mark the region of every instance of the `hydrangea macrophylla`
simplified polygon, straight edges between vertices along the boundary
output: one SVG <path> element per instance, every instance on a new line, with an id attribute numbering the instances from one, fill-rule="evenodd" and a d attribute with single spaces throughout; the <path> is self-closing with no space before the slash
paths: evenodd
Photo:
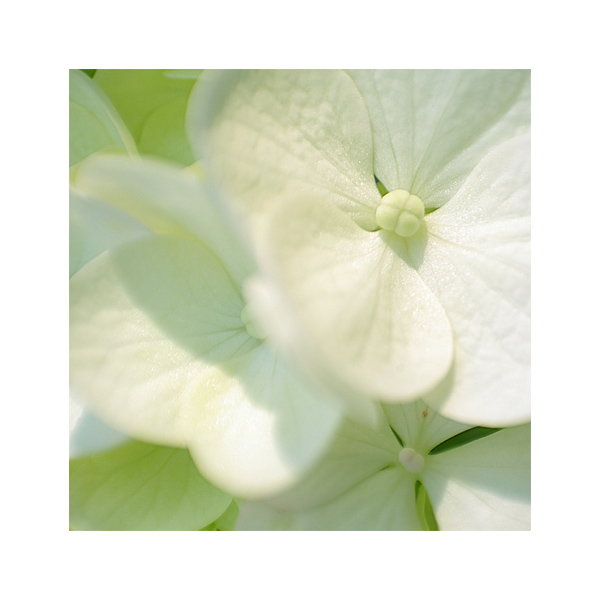
<path id="1" fill-rule="evenodd" d="M 376 430 L 349 422 L 345 425 L 329 453 L 298 487 L 278 497 L 263 502 L 243 504 L 237 526 L 241 529 L 344 530 L 418 530 L 424 528 L 417 509 L 417 482 L 421 483 L 430 498 L 437 527 L 441 530 L 528 530 L 530 526 L 530 424 L 497 431 L 474 441 L 442 451 L 458 435 L 470 427 L 443 418 L 420 402 L 409 404 L 388 405 L 380 427 Z"/>
<path id="2" fill-rule="evenodd" d="M 202 474 L 225 491 L 244 497 L 257 497 L 274 493 L 296 482 L 324 450 L 337 427 L 341 410 L 321 389 L 304 378 L 294 366 L 262 339 L 244 298 L 244 286 L 253 273 L 254 263 L 209 197 L 211 190 L 194 176 L 154 160 L 131 161 L 125 157 L 98 156 L 81 163 L 74 180 L 78 190 L 128 213 L 152 232 L 107 249 L 72 275 L 70 287 L 70 375 L 73 390 L 102 421 L 138 440 L 176 447 L 187 447 Z"/>
<path id="3" fill-rule="evenodd" d="M 374 71 L 345 73 L 341 71 L 207 72 L 192 92 L 188 106 L 189 140 L 197 155 L 205 156 L 211 173 L 246 220 L 266 276 L 266 287 L 284 291 L 272 300 L 283 323 L 277 334 L 316 372 L 335 373 L 335 384 L 388 402 L 409 401 L 422 397 L 447 418 L 478 425 L 505 426 L 529 421 L 529 73 L 524 71 Z"/>

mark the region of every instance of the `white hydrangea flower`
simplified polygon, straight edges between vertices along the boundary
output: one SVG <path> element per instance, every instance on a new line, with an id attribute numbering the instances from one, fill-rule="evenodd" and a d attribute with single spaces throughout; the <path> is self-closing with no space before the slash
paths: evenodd
<path id="1" fill-rule="evenodd" d="M 139 221 L 134 235 L 122 243 L 107 243 L 107 249 L 75 271 L 70 282 L 70 376 L 73 393 L 102 421 L 137 440 L 174 447 L 187 447 L 200 471 L 210 481 L 227 492 L 250 498 L 273 494 L 293 484 L 320 457 L 337 429 L 342 409 L 265 340 L 251 305 L 246 304 L 244 288 L 256 269 L 252 259 L 210 198 L 210 188 L 192 175 L 154 160 L 132 160 L 116 156 L 96 156 L 82 162 L 74 180 L 78 191 L 105 203 L 105 214 L 116 208 Z"/>
<path id="2" fill-rule="evenodd" d="M 423 496 L 416 494 L 417 482 L 422 484 L 430 500 L 437 527 L 441 530 L 528 530 L 530 526 L 530 424 L 499 430 L 473 441 L 441 451 L 453 437 L 469 430 L 469 426 L 445 419 L 420 402 L 409 404 L 388 405 L 380 427 L 376 430 L 348 422 L 328 454 L 297 488 L 265 502 L 247 503 L 242 506 L 237 528 L 250 530 L 421 530 L 425 525 L 416 505 Z"/>
<path id="3" fill-rule="evenodd" d="M 478 425 L 505 426 L 524 423 L 530 420 L 529 379 L 530 296 L 529 253 L 529 73 L 525 71 L 344 71 L 311 71 L 207 72 L 192 92 L 188 106 L 189 141 L 246 221 L 266 276 L 265 286 L 284 291 L 272 301 L 279 313 L 278 337 L 296 351 L 298 358 L 352 397 L 357 393 L 389 402 L 407 402 L 421 397 L 447 418 Z"/>

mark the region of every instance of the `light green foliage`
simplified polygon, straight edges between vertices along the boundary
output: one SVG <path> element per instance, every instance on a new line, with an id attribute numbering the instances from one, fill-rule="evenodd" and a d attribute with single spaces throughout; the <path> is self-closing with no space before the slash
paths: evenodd
<path id="1" fill-rule="evenodd" d="M 104 90 L 115 106 L 130 130 L 138 146 L 140 153 L 156 155 L 186 165 L 194 162 L 184 131 L 185 114 L 188 97 L 195 80 L 187 71 L 148 69 L 127 69 L 105 70 L 99 69 L 94 76 L 94 81 Z"/>
<path id="2" fill-rule="evenodd" d="M 231 497 L 208 483 L 198 472 L 186 450 L 146 444 L 139 442 L 131 442 L 109 451 L 70 461 L 70 526 L 76 530 L 197 530 L 216 520 L 230 505 Z"/>
<path id="3" fill-rule="evenodd" d="M 71 70 L 69 80 L 69 166 L 73 166 L 94 152 L 101 150 L 111 150 L 120 149 L 130 153 L 136 153 L 135 144 L 128 130 L 117 112 L 101 89 L 85 74 L 77 70 Z"/>

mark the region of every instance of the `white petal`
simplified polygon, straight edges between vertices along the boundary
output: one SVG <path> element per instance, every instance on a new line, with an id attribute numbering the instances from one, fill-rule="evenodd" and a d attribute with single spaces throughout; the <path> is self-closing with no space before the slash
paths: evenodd
<path id="1" fill-rule="evenodd" d="M 72 388 L 102 420 L 138 439 L 169 445 L 184 445 L 186 437 L 181 417 L 182 407 L 194 389 L 194 381 L 212 361 L 231 358 L 238 352 L 245 352 L 258 344 L 248 336 L 239 316 L 244 302 L 217 258 L 199 244 L 183 239 L 152 235 L 109 250 L 86 265 L 70 279 L 70 367 Z"/>
<path id="2" fill-rule="evenodd" d="M 400 467 L 396 467 L 382 470 L 357 485 L 340 497 L 318 508 L 296 513 L 294 517 L 293 528 L 300 530 L 339 530 L 346 531 L 353 530 L 370 531 L 393 530 L 422 530 L 417 512 L 415 497 L 415 482 L 413 477 Z"/>
<path id="3" fill-rule="evenodd" d="M 70 186 L 69 207 L 69 266 L 70 276 L 90 260 L 105 250 L 111 247 L 149 233 L 149 229 L 129 215 L 82 193 L 76 189 Z"/>
<path id="4" fill-rule="evenodd" d="M 197 382 L 197 402 L 187 404 L 184 418 L 195 426 L 187 440 L 187 444 L 196 463 L 203 474 L 219 487 L 244 498 L 257 498 L 275 494 L 294 484 L 323 453 L 333 436 L 339 422 L 340 412 L 321 390 L 312 386 L 288 363 L 264 344 L 247 354 L 218 367 L 213 365 Z"/>
<path id="5" fill-rule="evenodd" d="M 525 135 L 509 140 L 487 155 L 473 172 L 453 199 L 440 209 L 426 216 L 428 239 L 419 274 L 440 300 L 452 324 L 455 336 L 455 365 L 445 384 L 424 399 L 445 417 L 461 422 L 494 427 L 524 423 L 530 420 L 530 327 L 529 158 L 529 136 Z"/>
<path id="6" fill-rule="evenodd" d="M 383 415 L 376 428 L 367 427 L 347 420 L 331 447 L 326 454 L 306 476 L 291 490 L 268 500 L 269 504 L 276 508 L 294 511 L 303 510 L 319 506 L 343 495 L 356 485 L 391 464 L 396 464 L 400 447 L 389 427 Z"/>
<path id="7" fill-rule="evenodd" d="M 429 456 L 422 479 L 432 504 L 437 522 L 441 530 L 526 530 L 530 529 L 531 445 L 530 424 L 518 427 L 505 429 L 489 436 L 443 453 Z"/>
<path id="8" fill-rule="evenodd" d="M 244 305 L 238 290 L 219 261 L 201 245 L 181 238 L 154 235 L 108 251 L 85 266 L 71 279 L 71 377 L 73 388 L 104 421 L 141 440 L 189 447 L 204 476 L 233 494 L 252 497 L 279 492 L 296 481 L 322 453 L 337 427 L 339 411 L 320 389 L 313 387 L 264 345 L 249 336 L 239 316 Z"/>
<path id="9" fill-rule="evenodd" d="M 252 234 L 260 240 L 264 216 L 278 201 L 301 192 L 305 195 L 317 194 L 340 207 L 367 229 L 375 229 L 374 210 L 380 198 L 373 176 L 372 142 L 367 113 L 362 98 L 349 76 L 341 71 L 314 70 L 310 71 L 291 70 L 287 71 L 241 71 L 209 72 L 202 76 L 192 92 L 188 106 L 188 137 L 197 157 L 204 155 L 218 181 L 232 194 L 231 198 L 252 221 Z"/>
<path id="10" fill-rule="evenodd" d="M 529 85 L 529 71 L 483 70 L 420 70 L 412 71 L 377 70 L 350 72 L 359 87 L 369 111 L 373 133 L 375 161 L 375 173 L 388 189 L 405 189 L 421 198 L 427 208 L 439 207 L 450 199 L 468 175 L 488 151 L 503 141 L 527 130 L 530 122 Z"/>
<path id="11" fill-rule="evenodd" d="M 390 425 L 400 437 L 404 446 L 412 449 L 424 456 L 438 444 L 470 428 L 471 426 L 455 422 L 447 419 L 438 414 L 422 402 L 418 401 L 408 404 L 384 405 L 383 409 Z"/>
<path id="12" fill-rule="evenodd" d="M 217 203 L 209 186 L 191 175 L 157 159 L 131 160 L 116 156 L 95 156 L 82 163 L 75 178 L 77 188 L 131 215 L 157 233 L 171 234 L 198 239 L 216 253 L 224 263 L 237 283 L 241 284 L 254 267 L 248 254 L 240 245 L 231 225 Z"/>
<path id="13" fill-rule="evenodd" d="M 369 397 L 395 401 L 411 401 L 437 385 L 450 369 L 453 353 L 452 330 L 441 305 L 421 279 L 413 266 L 404 240 L 387 232 L 365 232 L 340 210 L 321 199 L 312 197 L 280 204 L 274 213 L 268 234 L 270 253 L 265 259 L 276 285 L 282 288 L 297 317 L 296 331 L 287 336 L 305 362 L 321 372 L 328 369 L 341 381 L 346 383 L 347 394 L 359 392 Z"/>

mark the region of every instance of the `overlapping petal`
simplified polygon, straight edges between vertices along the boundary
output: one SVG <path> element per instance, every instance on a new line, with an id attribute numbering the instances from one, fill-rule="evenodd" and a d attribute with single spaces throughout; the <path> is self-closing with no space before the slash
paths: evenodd
<path id="1" fill-rule="evenodd" d="M 449 371 L 453 356 L 452 330 L 442 307 L 414 269 L 405 241 L 387 232 L 367 233 L 344 213 L 321 198 L 308 197 L 280 203 L 273 213 L 272 225 L 267 232 L 271 251 L 268 264 L 278 285 L 284 289 L 301 325 L 297 333 L 305 338 L 292 341 L 295 347 L 305 347 L 314 368 L 327 368 L 349 384 L 348 394 L 357 389 L 364 395 L 391 401 L 412 400 L 438 384 Z"/>
<path id="2" fill-rule="evenodd" d="M 188 106 L 188 134 L 193 150 L 210 164 L 213 172 L 231 194 L 231 199 L 252 221 L 251 235 L 258 241 L 265 216 L 275 203 L 300 193 L 305 197 L 324 197 L 350 215 L 366 229 L 375 229 L 374 213 L 379 197 L 373 175 L 372 143 L 367 111 L 361 96 L 349 76 L 341 71 L 314 70 L 300 71 L 232 71 L 207 73 L 192 91 Z"/>
<path id="3" fill-rule="evenodd" d="M 530 101 L 529 70 L 369 70 L 350 72 L 362 95 L 369 112 L 373 136 L 375 164 L 375 173 L 388 190 L 399 189 L 409 190 L 423 200 L 427 209 L 438 208 L 451 199 L 467 177 L 485 155 L 498 144 L 528 130 L 530 121 Z"/>
<path id="4" fill-rule="evenodd" d="M 529 128 L 529 75 L 528 71 L 351 71 L 355 91 L 341 72 L 293 72 L 214 73 L 194 89 L 190 98 L 188 124 L 193 148 L 207 157 L 210 170 L 246 218 L 262 262 L 289 305 L 285 312 L 298 315 L 298 336 L 288 336 L 299 355 L 365 394 L 390 401 L 413 399 L 423 394 L 445 416 L 467 423 L 494 426 L 514 425 L 529 420 L 528 355 L 529 154 L 525 136 Z M 376 176 L 389 189 L 406 189 L 422 198 L 427 213 L 420 231 L 407 241 L 375 230 L 373 212 L 381 199 L 373 185 Z M 450 329 L 456 346 L 456 361 L 452 366 Z M 389 250 L 378 251 L 382 240 Z M 350 222 L 359 226 L 350 234 Z"/>
<path id="5" fill-rule="evenodd" d="M 427 396 L 426 400 L 445 416 L 463 422 L 495 427 L 527 423 L 530 418 L 530 212 L 529 202 L 530 156 L 529 135 L 523 135 L 508 140 L 490 152 L 473 171 L 453 198 L 443 207 L 426 217 L 428 239 L 418 273 L 444 306 L 455 333 L 455 361 L 453 369 L 444 385 Z"/>
<path id="6" fill-rule="evenodd" d="M 430 498 L 440 530 L 530 530 L 531 425 L 523 425 L 518 427 L 508 428 L 481 439 L 443 453 L 427 457 L 427 466 L 421 476 Z"/>
<path id="7" fill-rule="evenodd" d="M 91 154 L 99 150 L 118 148 L 133 154 L 137 152 L 135 143 L 130 133 L 112 104 L 103 92 L 88 76 L 77 70 L 70 70 L 69 75 L 69 165 L 73 166 Z"/>

